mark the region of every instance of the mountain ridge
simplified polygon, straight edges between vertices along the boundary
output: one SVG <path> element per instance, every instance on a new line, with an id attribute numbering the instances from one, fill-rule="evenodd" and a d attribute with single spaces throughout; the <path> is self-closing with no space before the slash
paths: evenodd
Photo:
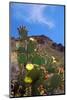
<path id="1" fill-rule="evenodd" d="M 65 46 L 64 47 L 61 43 L 57 43 L 53 41 L 53 40 L 48 37 L 44 35 L 31 35 L 33 36 L 28 36 L 30 39 L 30 37 L 36 39 L 39 45 L 40 44 L 48 44 L 52 47 L 51 48 L 58 50 L 62 52 L 64 52 Z M 21 39 L 19 38 L 11 37 L 11 40 L 19 41 Z"/>

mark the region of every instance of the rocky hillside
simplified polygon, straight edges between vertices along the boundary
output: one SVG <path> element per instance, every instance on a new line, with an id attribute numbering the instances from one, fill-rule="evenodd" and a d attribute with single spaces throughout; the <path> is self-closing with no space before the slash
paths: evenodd
<path id="1" fill-rule="evenodd" d="M 44 35 L 39 35 L 41 36 L 30 36 L 30 37 L 35 39 L 37 42 L 38 51 L 39 53 L 44 55 L 46 53 L 50 56 L 54 56 L 59 64 L 64 66 L 64 48 L 65 48 L 62 44 L 58 44 L 51 40 L 51 39 Z M 16 45 L 17 44 L 15 43 L 20 41 L 18 37 L 18 39 L 12 38 L 11 39 L 11 46 L 14 51 L 15 49 Z"/>
<path id="2" fill-rule="evenodd" d="M 9 96 L 14 97 L 31 96 L 37 96 L 42 95 L 40 96 L 59 94 L 64 94 L 65 87 L 64 86 L 65 83 L 64 82 L 65 78 L 64 80 L 64 46 L 61 45 L 56 43 L 49 38 L 45 36 L 41 35 L 42 36 L 31 36 L 26 38 L 26 39 L 28 38 L 28 44 L 27 46 L 27 41 L 24 41 L 19 39 L 11 38 L 11 59 L 10 76 L 10 84 L 11 88 L 10 89 L 11 95 Z M 33 43 L 33 45 L 30 44 Z M 35 44 L 35 49 L 34 47 Z M 28 62 L 30 61 L 31 63 Z M 26 46 L 25 44 L 26 42 Z M 23 47 L 24 49 L 22 49 Z M 25 48 L 24 47 L 25 45 Z"/>

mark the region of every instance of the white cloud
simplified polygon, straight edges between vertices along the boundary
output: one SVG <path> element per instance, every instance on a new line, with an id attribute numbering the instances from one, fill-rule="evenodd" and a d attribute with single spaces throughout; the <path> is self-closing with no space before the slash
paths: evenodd
<path id="1" fill-rule="evenodd" d="M 54 23 L 48 19 L 49 17 L 49 15 L 47 19 L 47 17 L 44 13 L 44 16 L 43 14 L 48 6 L 47 5 L 43 6 L 45 5 L 35 5 L 31 7 L 31 9 L 28 14 L 29 14 L 28 22 L 29 21 L 35 23 L 45 24 L 46 25 L 50 28 L 53 28 L 54 27 Z"/>
<path id="2" fill-rule="evenodd" d="M 29 4 L 31 5 L 22 5 L 18 4 L 20 5 L 14 5 L 13 8 L 14 6 L 13 10 L 14 8 L 13 12 L 14 11 L 13 15 L 14 13 L 14 18 L 19 20 L 23 20 L 28 22 L 31 23 L 38 23 L 42 25 L 45 25 L 49 28 L 53 28 L 55 26 L 53 21 L 50 19 L 49 20 L 49 16 L 46 16 L 45 12 L 48 7 L 49 7 L 50 10 L 51 8 L 51 12 L 53 10 L 51 5 L 51 7 L 50 7 L 47 5 L 35 5 Z"/>

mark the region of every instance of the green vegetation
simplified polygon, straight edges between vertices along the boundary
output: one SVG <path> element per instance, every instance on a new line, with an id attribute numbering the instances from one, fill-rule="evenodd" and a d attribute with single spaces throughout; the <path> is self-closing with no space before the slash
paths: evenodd
<path id="1" fill-rule="evenodd" d="M 18 65 L 20 72 L 18 76 L 18 80 L 17 78 L 16 82 L 13 82 L 13 79 L 11 84 L 14 84 L 15 87 L 12 89 L 11 94 L 12 97 L 23 96 L 31 96 L 42 95 L 46 95 L 55 94 L 55 91 L 59 88 L 61 91 L 61 94 L 63 89 L 64 91 L 64 88 L 60 89 L 62 88 L 59 87 L 64 86 L 64 80 L 63 82 L 64 76 L 63 78 L 64 72 L 63 66 L 62 68 L 63 69 L 61 69 L 56 60 L 54 56 L 50 56 L 50 55 L 46 53 L 43 55 L 39 54 L 37 50 L 37 41 L 33 38 L 28 37 L 28 32 L 25 26 L 22 26 L 18 28 L 19 35 L 21 42 L 19 45 L 19 47 L 17 49 L 17 55 Z M 24 71 L 24 73 L 22 76 L 22 71 Z M 46 50 L 45 52 L 47 52 Z M 59 92 L 58 93 L 59 95 Z"/>

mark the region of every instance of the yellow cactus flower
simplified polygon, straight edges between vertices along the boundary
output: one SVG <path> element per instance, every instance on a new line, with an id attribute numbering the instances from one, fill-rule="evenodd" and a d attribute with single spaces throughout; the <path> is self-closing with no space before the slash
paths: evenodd
<path id="1" fill-rule="evenodd" d="M 31 77 L 25 77 L 24 82 L 27 83 L 32 83 L 32 81 Z"/>
<path id="2" fill-rule="evenodd" d="M 53 63 L 56 63 L 56 58 L 53 56 L 52 55 Z"/>
<path id="3" fill-rule="evenodd" d="M 30 39 L 31 41 L 35 41 L 35 39 L 31 37 Z"/>
<path id="4" fill-rule="evenodd" d="M 55 58 L 56 57 L 52 56 L 52 59 L 55 60 Z"/>
<path id="5" fill-rule="evenodd" d="M 56 63 L 56 60 L 53 60 L 53 63 Z"/>
<path id="6" fill-rule="evenodd" d="M 27 70 L 32 70 L 34 67 L 34 65 L 32 64 L 27 64 L 26 67 Z"/>
<path id="7" fill-rule="evenodd" d="M 34 49 L 34 51 L 37 51 L 37 49 Z"/>

